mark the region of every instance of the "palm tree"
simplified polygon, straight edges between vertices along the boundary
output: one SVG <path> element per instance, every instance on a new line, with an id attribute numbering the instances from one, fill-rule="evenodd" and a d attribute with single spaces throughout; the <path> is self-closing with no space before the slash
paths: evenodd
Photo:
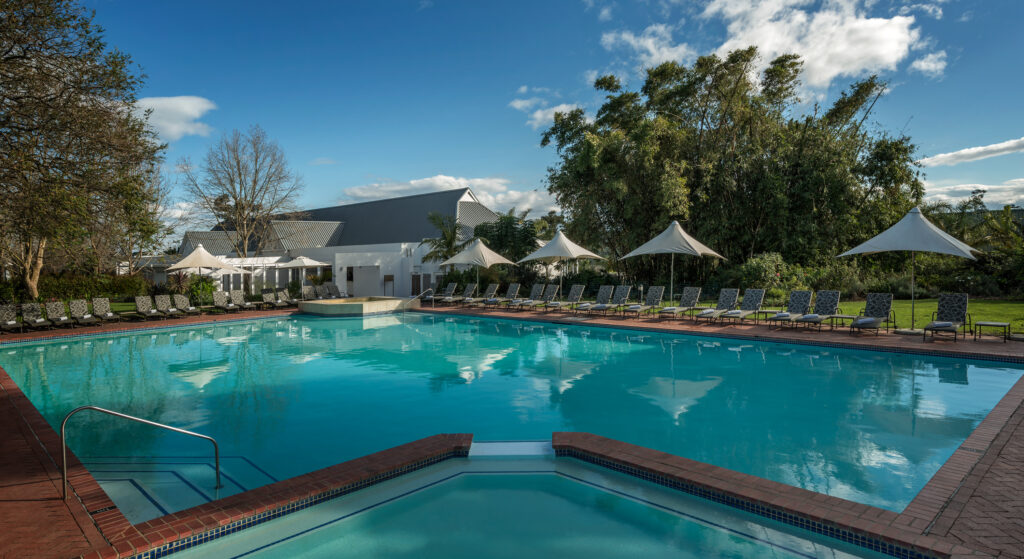
<path id="1" fill-rule="evenodd" d="M 419 246 L 427 245 L 431 248 L 423 258 L 425 262 L 445 261 L 459 253 L 472 239 L 464 240 L 460 239 L 460 226 L 453 215 L 445 215 L 435 212 L 430 212 L 427 217 L 428 221 L 437 228 L 440 233 L 439 237 L 423 239 Z"/>

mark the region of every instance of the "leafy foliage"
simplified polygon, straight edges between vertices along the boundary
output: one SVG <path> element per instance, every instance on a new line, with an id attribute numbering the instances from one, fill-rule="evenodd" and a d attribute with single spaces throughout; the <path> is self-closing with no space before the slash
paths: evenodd
<path id="1" fill-rule="evenodd" d="M 542 145 L 554 145 L 561 160 L 548 172 L 548 186 L 563 209 L 571 237 L 616 259 L 660 232 L 673 220 L 679 220 L 690 233 L 735 263 L 762 253 L 777 252 L 784 261 L 802 265 L 817 264 L 866 239 L 892 223 L 922 199 L 923 187 L 910 140 L 865 128 L 874 103 L 885 92 L 885 84 L 873 77 L 855 83 L 830 107 L 796 116 L 801 60 L 795 55 L 778 56 L 759 77 L 754 74 L 758 50 L 751 48 L 730 52 L 725 58 L 704 55 L 689 67 L 671 61 L 649 70 L 640 91 L 625 91 L 615 78 L 599 78 L 594 85 L 609 94 L 593 120 L 588 120 L 581 109 L 559 114 L 543 136 Z M 617 265 L 640 281 L 658 275 L 665 259 L 630 259 Z M 704 259 L 679 259 L 685 274 L 708 279 L 716 265 Z"/>

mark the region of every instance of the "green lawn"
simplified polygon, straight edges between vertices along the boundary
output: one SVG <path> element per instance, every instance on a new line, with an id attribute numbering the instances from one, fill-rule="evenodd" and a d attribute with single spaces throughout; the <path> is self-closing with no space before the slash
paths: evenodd
<path id="1" fill-rule="evenodd" d="M 968 310 L 973 321 L 985 321 L 1010 322 L 1012 332 L 1024 332 L 1024 300 L 1006 300 L 970 299 Z M 937 308 L 937 299 L 918 299 L 915 304 L 916 310 L 916 327 L 920 328 L 929 321 L 933 313 Z M 911 300 L 894 300 L 894 306 L 897 322 L 900 328 L 909 328 L 911 321 Z M 858 314 L 864 307 L 864 301 L 852 301 L 839 304 L 844 314 Z M 765 304 L 765 308 L 782 308 L 785 303 L 773 301 Z"/>

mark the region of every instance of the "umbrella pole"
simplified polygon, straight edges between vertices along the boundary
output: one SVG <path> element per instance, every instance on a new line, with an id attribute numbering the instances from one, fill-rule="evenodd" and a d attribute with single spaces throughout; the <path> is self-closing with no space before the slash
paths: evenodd
<path id="1" fill-rule="evenodd" d="M 674 253 L 671 254 L 670 275 L 670 300 L 669 298 L 670 305 L 674 298 Z"/>
<path id="2" fill-rule="evenodd" d="M 915 329 L 915 305 L 916 301 L 915 288 L 915 279 L 916 257 L 916 252 L 912 251 L 911 283 L 912 293 L 912 321 L 911 330 Z"/>

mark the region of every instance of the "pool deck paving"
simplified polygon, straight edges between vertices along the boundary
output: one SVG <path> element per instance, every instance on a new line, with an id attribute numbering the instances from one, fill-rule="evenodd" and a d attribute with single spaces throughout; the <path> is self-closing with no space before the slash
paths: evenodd
<path id="1" fill-rule="evenodd" d="M 132 527 L 73 455 L 68 459 L 73 495 L 66 503 L 60 497 L 59 438 L 8 375 L 0 368 L 0 558 L 123 557 L 210 529 L 296 503 L 304 499 L 415 463 L 417 459 L 463 448 L 469 441 L 466 434 L 402 445 L 396 453 L 371 455 L 354 465 L 334 467 L 288 480 L 207 505 Z M 719 475 L 720 490 L 745 487 L 773 506 L 805 512 L 816 518 L 912 545 L 933 551 L 939 557 L 1024 557 L 1024 378 L 1020 379 L 905 510 L 898 514 L 830 498 L 802 490 L 725 470 Z M 529 320 L 544 322 L 720 336 L 724 337 L 917 352 L 1024 362 L 1024 344 L 991 340 L 922 342 L 920 338 L 893 334 L 849 336 L 845 331 L 819 332 L 768 329 L 765 325 L 711 326 L 685 322 L 603 317 L 579 322 L 564 314 L 494 311 L 478 309 L 428 308 L 419 311 Z M 148 328 L 288 316 L 290 311 L 257 311 L 152 322 L 130 322 L 69 330 L 3 335 L 0 342 L 42 339 L 92 333 L 112 333 Z M 635 456 L 662 462 L 661 468 L 686 469 L 667 455 L 612 441 L 611 448 L 616 457 Z M 600 437 L 583 434 L 555 434 L 555 445 L 584 441 L 591 452 L 598 452 Z M 686 464 L 706 482 L 713 465 Z"/>

